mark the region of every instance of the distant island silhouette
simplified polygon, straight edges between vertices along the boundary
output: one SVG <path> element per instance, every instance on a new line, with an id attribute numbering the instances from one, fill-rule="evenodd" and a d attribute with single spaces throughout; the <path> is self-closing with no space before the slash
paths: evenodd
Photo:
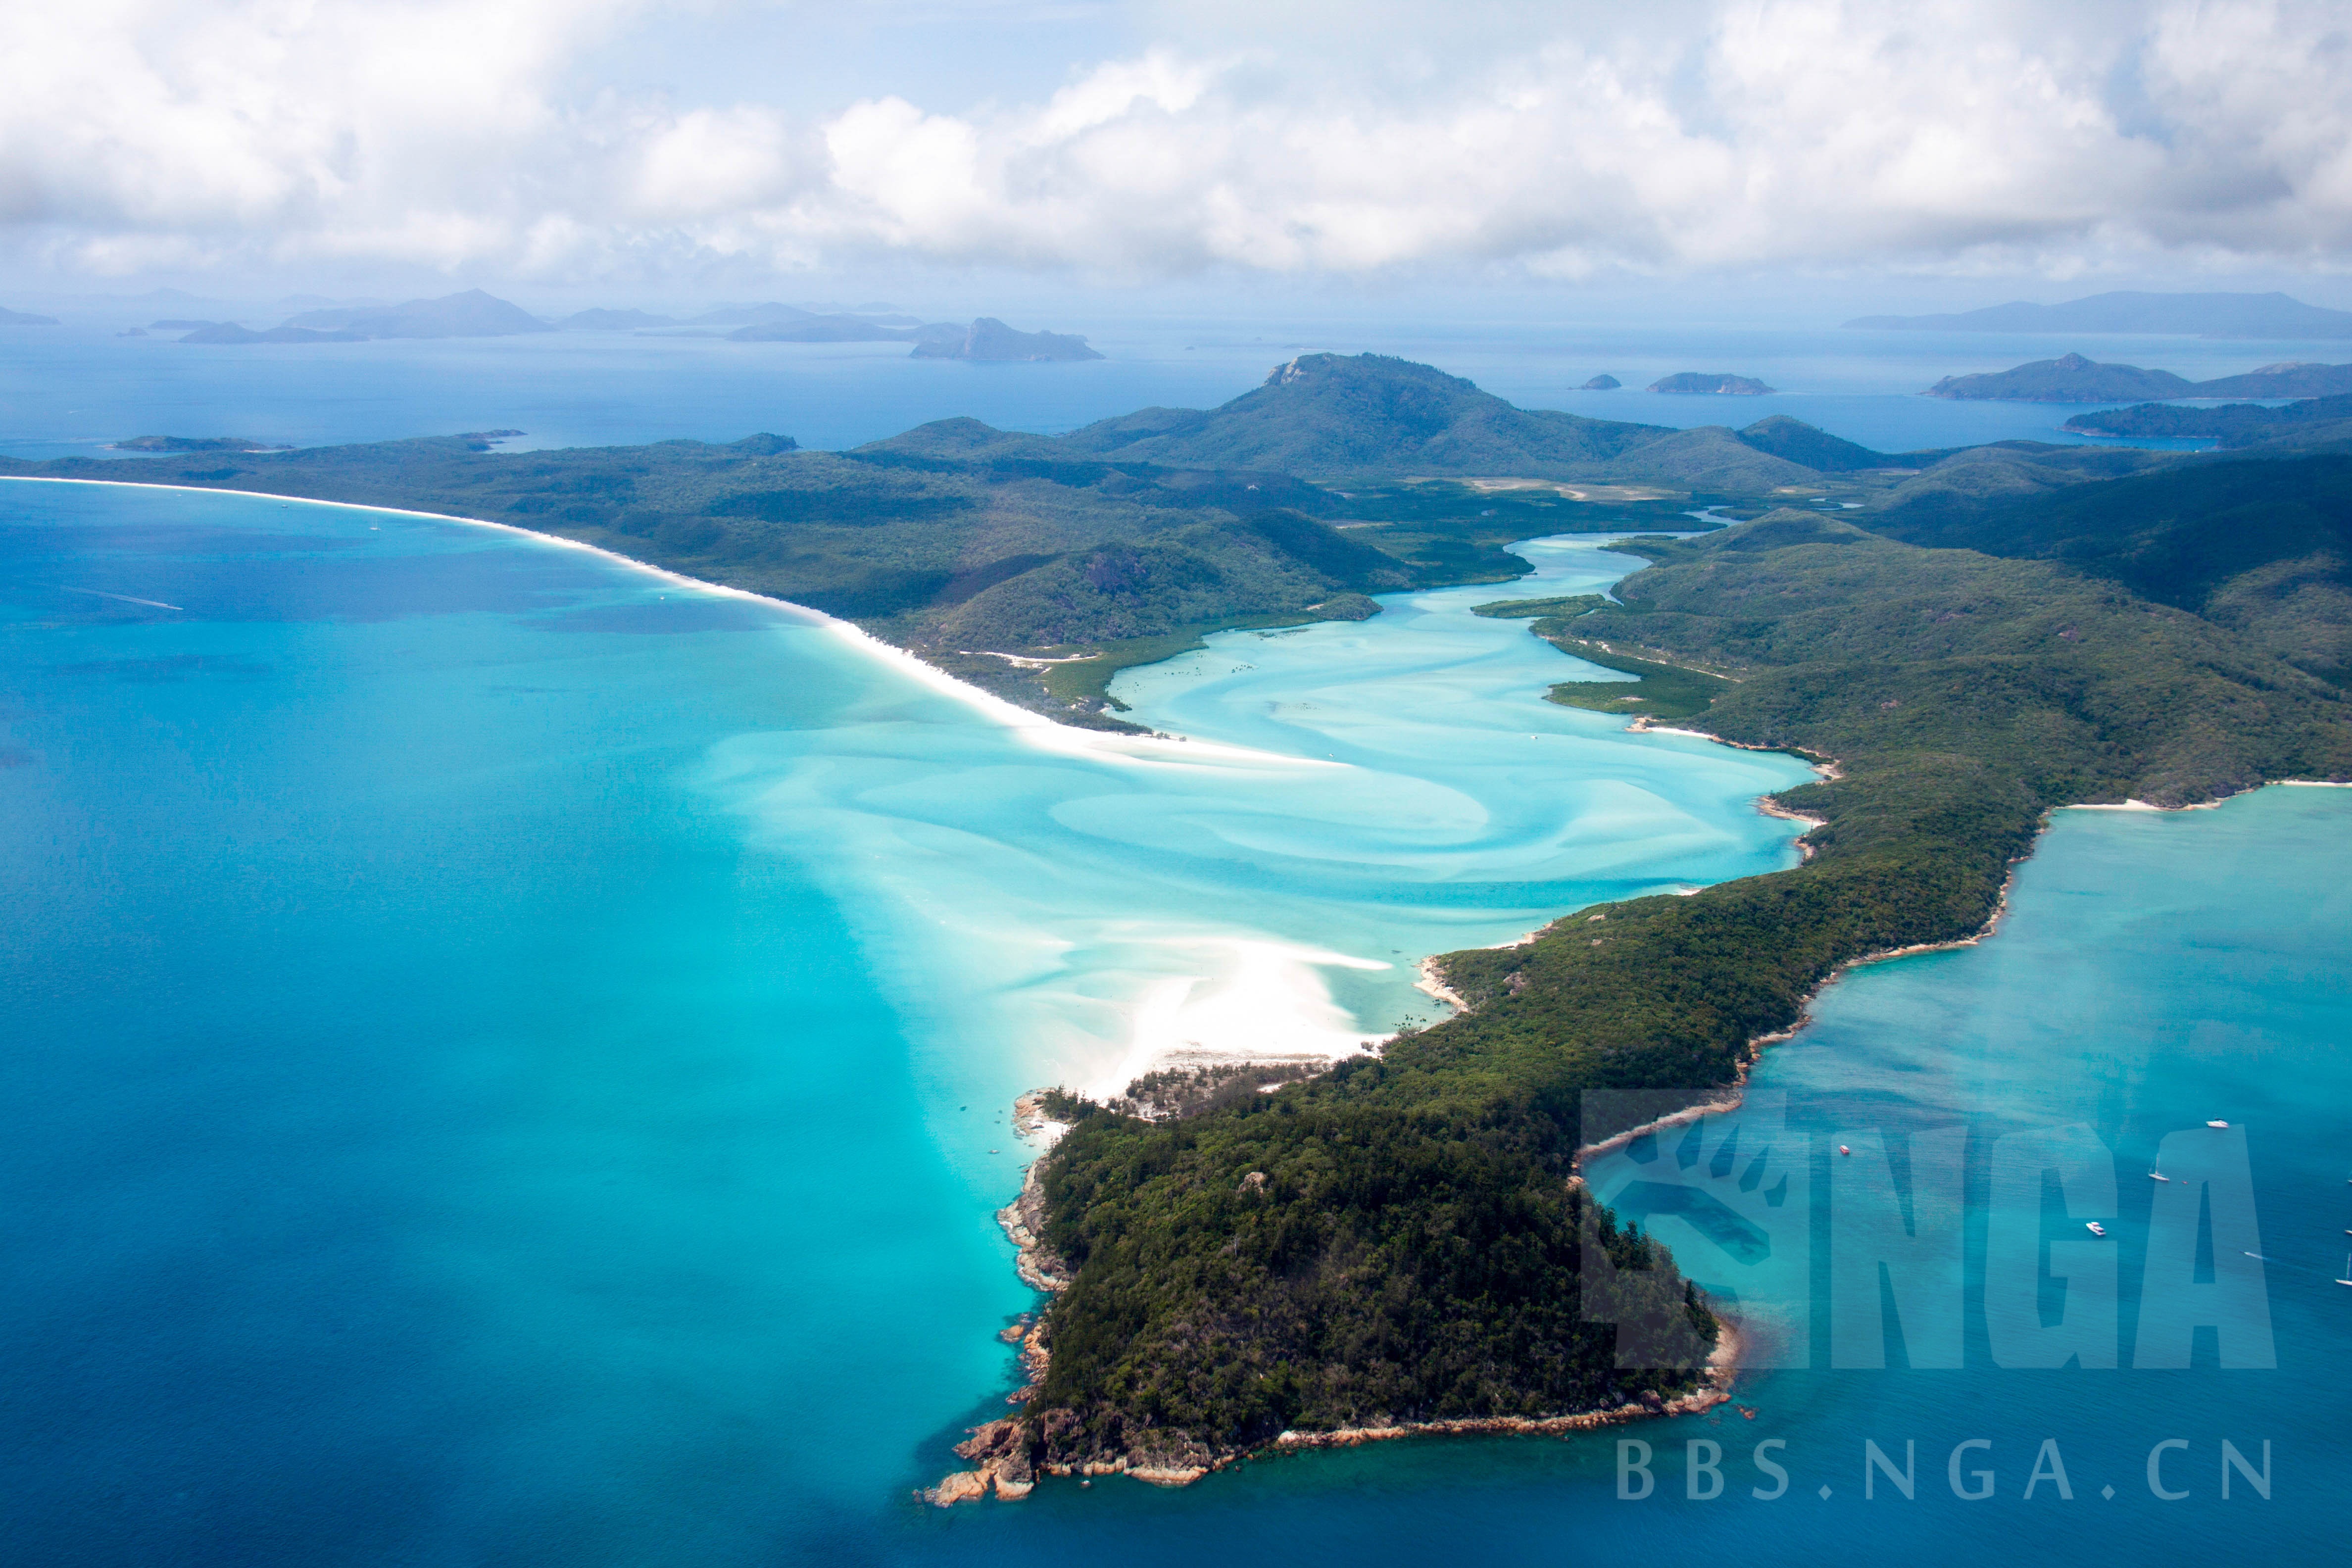
<path id="1" fill-rule="evenodd" d="M 1654 393 L 1732 395 L 1761 395 L 1774 393 L 1776 389 L 1755 378 L 1725 374 L 1685 372 L 1668 375 L 1652 384 L 1648 390 Z"/>
<path id="2" fill-rule="evenodd" d="M 1879 315 L 1861 317 L 1842 323 L 1847 329 L 1957 331 L 2177 334 L 2221 338 L 2319 339 L 2352 337 L 2352 312 L 2309 305 L 2279 292 L 2258 294 L 2115 291 L 2051 305 L 2017 301 L 1964 312 L 1912 316 Z"/>

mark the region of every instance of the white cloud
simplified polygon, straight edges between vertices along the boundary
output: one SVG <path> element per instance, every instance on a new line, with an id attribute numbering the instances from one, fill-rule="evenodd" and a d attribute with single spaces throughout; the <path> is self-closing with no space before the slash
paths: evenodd
<path id="1" fill-rule="evenodd" d="M 0 17 L 0 244 L 58 265 L 112 269 L 344 258 L 567 279 L 660 269 L 722 257 L 793 268 L 893 256 L 1151 276 L 1220 267 L 1341 272 L 1508 264 L 1551 275 L 1780 266 L 2074 271 L 2166 259 L 2339 268 L 2352 241 L 2352 44 L 2340 5 L 2287 0 L 2110 1 L 2061 8 L 2009 0 L 1662 0 L 1645 8 L 1487 1 L 1459 5 L 1172 4 L 1133 13 L 1137 34 L 1161 40 L 1118 59 L 1072 62 L 1062 89 L 1034 101 L 940 106 L 878 95 L 795 120 L 769 101 L 688 103 L 589 79 L 580 62 L 664 21 L 646 0 L 229 0 L 195 14 L 175 0 L 87 0 L 68 12 L 20 5 Z M 901 47 L 957 47 L 950 7 L 908 23 Z"/>

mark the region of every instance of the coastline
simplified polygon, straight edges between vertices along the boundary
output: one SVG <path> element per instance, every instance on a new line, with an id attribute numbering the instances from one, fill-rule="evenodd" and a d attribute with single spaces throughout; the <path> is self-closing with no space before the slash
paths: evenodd
<path id="1" fill-rule="evenodd" d="M 1717 1311 L 1718 1339 L 1706 1363 L 1708 1384 L 1675 1399 L 1649 1403 L 1635 1401 L 1615 1406 L 1544 1417 L 1465 1417 L 1313 1433 L 1285 1432 L 1255 1454 L 1346 1447 L 1411 1437 L 1496 1435 L 1564 1436 L 1643 1420 L 1701 1413 L 1729 1402 L 1746 1343 L 1733 1320 Z"/>
<path id="2" fill-rule="evenodd" d="M 284 505 L 319 506 L 494 530 L 520 539 L 587 553 L 683 590 L 770 605 L 911 677 L 928 689 L 949 696 L 1019 734 L 1025 742 L 1065 752 L 1186 766 L 1242 763 L 1263 767 L 1335 767 L 1346 764 L 1223 743 L 1082 730 L 977 688 L 846 621 L 773 595 L 694 577 L 582 541 L 501 521 L 414 509 L 197 485 L 160 485 L 99 479 L 5 476 L 37 482 L 231 496 Z M 1626 1422 L 1706 1410 L 1727 1401 L 1743 1341 L 1729 1319 L 1718 1317 L 1722 1331 L 1706 1363 L 1708 1384 L 1675 1398 L 1539 1417 L 1469 1417 L 1319 1433 L 1286 1433 L 1259 1448 L 1210 1456 L 1207 1465 L 1131 1463 L 1046 1467 L 1047 1473 L 1122 1473 L 1160 1485 L 1181 1485 L 1252 1455 L 1313 1447 L 1347 1447 L 1408 1436 L 1494 1434 L 1562 1435 Z M 1070 1284 L 1069 1267 L 1042 1242 L 1043 1196 L 1037 1177 L 1052 1138 L 1024 1170 L 1022 1192 L 995 1215 L 1016 1251 L 1016 1270 L 1032 1288 L 1051 1295 Z M 987 1494 L 1017 1499 L 1035 1484 L 1000 1463 L 947 1478 L 931 1499 L 943 1504 Z M 1021 1358 L 1032 1386 L 1043 1375 L 1050 1354 L 1042 1320 L 1020 1335 Z M 1460 1010 L 1468 1010 L 1429 958 L 1423 959 L 1417 989 Z M 1747 751 L 1787 750 L 1735 742 L 1698 731 L 1636 720 L 1627 729 L 1685 735 Z M 1019 1100 L 1041 1134 L 1051 1126 L 1032 1094 Z M 1763 814 L 1818 826 L 1818 822 L 1767 802 Z M 1836 777 L 1835 765 L 1811 761 L 1822 776 Z M 1532 932 L 1499 946 L 1518 946 L 1539 933 Z M 1704 1114 L 1707 1107 L 1694 1107 L 1682 1115 Z"/>
<path id="3" fill-rule="evenodd" d="M 935 692 L 951 697 L 1018 733 L 1024 742 L 1069 754 L 1087 754 L 1136 763 L 1198 766 L 1204 763 L 1241 763 L 1275 768 L 1335 768 L 1348 764 L 1216 742 L 1087 730 L 1064 723 L 962 680 L 852 623 L 783 598 L 692 576 L 576 539 L 491 520 L 390 506 L 319 499 L 222 487 L 32 475 L 0 475 L 0 483 L 51 484 L 242 498 L 413 518 L 488 529 L 553 547 L 582 552 L 681 588 L 775 606 L 890 665 Z"/>
<path id="4" fill-rule="evenodd" d="M 1025 1415 L 1006 1416 L 971 1428 L 953 1450 L 975 1468 L 951 1472 L 914 1494 L 920 1502 L 943 1509 L 994 1496 L 1006 1502 L 1027 1498 L 1042 1476 L 1121 1476 L 1161 1487 L 1182 1487 L 1246 1459 L 1408 1438 L 1474 1436 L 1566 1436 L 1633 1422 L 1703 1413 L 1729 1402 L 1742 1366 L 1746 1340 L 1734 1318 L 1715 1309 L 1717 1337 L 1704 1366 L 1705 1384 L 1670 1400 L 1643 1400 L 1545 1416 L 1459 1417 L 1316 1432 L 1287 1431 L 1251 1448 L 1148 1457 L 1155 1462 L 1137 1463 L 1133 1449 L 1108 1462 L 1035 1463 Z M 1013 1121 L 1016 1136 L 1037 1144 L 1036 1155 L 1024 1169 L 1021 1193 L 994 1216 L 1015 1250 L 1015 1270 L 1024 1282 L 1049 1298 L 1071 1286 L 1075 1271 L 1045 1244 L 1041 1171 L 1067 1124 L 1053 1121 L 1042 1103 L 1045 1089 L 1034 1089 L 1015 1098 Z M 1048 1317 L 1042 1310 L 1007 1328 L 998 1338 L 1016 1346 L 1024 1384 L 1007 1397 L 1007 1404 L 1021 1405 L 1032 1396 L 1051 1364 Z M 1714 1107 L 1695 1107 L 1675 1114 L 1686 1119 Z M 1571 1175 L 1570 1186 L 1581 1187 L 1581 1176 Z"/>

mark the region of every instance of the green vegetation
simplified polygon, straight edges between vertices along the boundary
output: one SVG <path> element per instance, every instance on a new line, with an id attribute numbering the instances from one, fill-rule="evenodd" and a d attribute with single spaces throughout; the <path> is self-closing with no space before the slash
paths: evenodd
<path id="1" fill-rule="evenodd" d="M 126 439 L 113 444 L 116 450 L 163 453 L 233 452 L 263 452 L 284 449 L 269 444 L 241 437 L 189 437 L 150 435 Z"/>
<path id="2" fill-rule="evenodd" d="M 1123 1098 L 1110 1101 L 1108 1108 L 1118 1113 L 1153 1120 L 1189 1116 L 1247 1100 L 1248 1097 L 1278 1084 L 1295 1082 L 1317 1076 L 1323 1068 L 1304 1064 L 1237 1063 L 1162 1069 L 1148 1073 L 1128 1084 Z"/>
<path id="3" fill-rule="evenodd" d="M 2171 373 L 2117 363 L 2097 363 L 2075 353 L 2058 359 L 2027 363 L 2005 372 L 1946 377 L 1928 390 L 1927 395 L 1940 397 L 2054 402 L 2097 402 L 2133 399 L 2154 400 L 2244 397 L 2312 397 L 2352 393 L 2352 365 L 2283 363 L 2236 375 L 2193 383 Z M 2112 434 L 2103 425 L 2079 426 Z"/>
<path id="4" fill-rule="evenodd" d="M 1587 641 L 1736 675 L 1715 684 L 1705 722 L 1731 741 L 1839 758 L 1843 773 L 1774 797 L 1820 820 L 1804 866 L 1705 889 L 1582 910 L 1520 947 L 1444 955 L 1441 971 L 1472 1008 L 1321 1078 L 1162 1122 L 1088 1109 L 1042 1169 L 1048 1243 L 1076 1272 L 1046 1316 L 1053 1363 L 1024 1415 L 1024 1440 L 1043 1464 L 1112 1458 L 1198 1463 L 1294 1428 L 1571 1410 L 1681 1387 L 1690 1363 L 1639 1374 L 1612 1368 L 1608 1329 L 1584 1321 L 1575 1264 L 1582 1215 L 1568 1183 L 1587 1087 L 1703 1093 L 1733 1079 L 1757 1037 L 1786 1027 L 1836 966 L 1871 952 L 1959 939 L 1980 929 L 2049 808 L 2076 801 L 2212 799 L 2270 777 L 2352 774 L 2352 731 L 2341 693 L 2212 623 L 2053 563 L 1906 545 L 1815 514 L 1788 510 L 1700 541 L 1629 542 L 1654 563 L 1620 586 L 1621 605 L 1498 604 L 1489 613 L 1559 608 Z M 1640 1300 L 1596 1309 L 1595 1317 L 1685 1314 L 1693 1358 L 1709 1331 L 1668 1259 L 1655 1255 Z"/>
<path id="5" fill-rule="evenodd" d="M 1677 721 L 1703 713 L 1729 682 L 1723 678 L 1668 663 L 1628 658 L 1598 642 L 1567 636 L 1562 623 L 1539 621 L 1532 629 L 1569 655 L 1600 666 L 1640 678 L 1632 690 L 1625 682 L 1593 681 L 1556 683 L 1548 689 L 1548 700 L 1592 711 L 1646 717 L 1657 721 Z"/>
<path id="6" fill-rule="evenodd" d="M 1873 531 L 1911 542 L 1964 548 L 2006 557 L 2056 561 L 2242 632 L 2305 669 L 2339 682 L 2352 679 L 2352 457 L 2327 455 L 2272 459 L 2176 463 L 2141 476 L 2020 496 L 1922 493 L 1864 517 Z"/>
<path id="7" fill-rule="evenodd" d="M 1635 682 L 1562 682 L 1553 696 L 1574 706 L 1696 721 L 1732 742 L 1836 759 L 1842 773 L 1773 797 L 1819 822 L 1801 866 L 1702 890 L 1580 910 L 1517 947 L 1442 955 L 1437 965 L 1469 1010 L 1313 1078 L 1158 1074 L 1112 1107 L 1045 1097 L 1072 1130 L 1035 1173 L 1035 1229 L 1074 1276 L 1043 1321 L 1052 1363 L 1020 1418 L 1017 1441 L 1033 1463 L 1201 1464 L 1299 1428 L 1560 1413 L 1668 1397 L 1693 1385 L 1717 1325 L 1665 1255 L 1589 1205 L 1570 1181 L 1589 1089 L 1653 1090 L 1662 1110 L 1724 1084 L 1843 963 L 1979 931 L 2050 808 L 2076 801 L 2207 801 L 2272 778 L 2352 775 L 2342 641 L 2349 458 L 2276 458 L 2252 464 L 2023 443 L 1891 459 L 1789 421 L 1684 432 L 1519 410 L 1426 366 L 1311 354 L 1217 411 L 1150 410 L 1055 439 L 945 420 L 847 454 L 801 452 L 782 437 L 573 452 L 493 453 L 487 436 L 297 452 L 8 464 L 0 471 L 229 487 L 508 521 L 845 616 L 956 672 L 1072 722 L 1113 725 L 1106 684 L 1117 670 L 1193 647 L 1206 631 L 1370 613 L 1370 594 L 1441 582 L 1507 581 L 1527 568 L 1499 547 L 1532 533 L 1685 525 L 1687 510 L 1714 503 L 1755 521 L 1696 539 L 1623 542 L 1653 563 L 1605 595 L 1503 601 L 1482 606 Z M 1861 498 L 1853 521 L 1769 506 L 1775 492 Z M 1589 1247 L 1618 1266 L 1610 1300 L 1581 1294 Z M 1666 1351 L 1619 1367 L 1617 1323 Z"/>
<path id="8" fill-rule="evenodd" d="M 682 440 L 639 447 L 509 453 L 490 449 L 496 433 L 283 453 L 214 452 L 127 462 L 0 463 L 0 471 L 240 489 L 489 519 L 575 539 L 703 579 L 774 595 L 846 617 L 989 689 L 1074 722 L 1110 725 L 1104 685 L 1119 668 L 1167 657 L 1213 629 L 1360 617 L 1376 608 L 1366 595 L 1444 581 L 1507 579 L 1529 569 L 1498 544 L 1526 534 L 1445 520 L 1339 530 L 1323 518 L 1343 504 L 1328 492 L 1284 475 L 1190 470 L 1088 459 L 961 421 L 847 455 L 799 451 L 790 438 L 763 435 L 722 447 Z M 1101 657 L 1071 665 L 1035 662 L 1089 651 Z M 1392 531 L 1406 552 L 1393 555 L 1374 542 Z"/>
<path id="9" fill-rule="evenodd" d="M 2056 359 L 2025 363 L 2004 372 L 1947 376 L 1927 390 L 1926 395 L 1947 398 L 2082 403 L 2126 399 L 2166 399 L 2197 396 L 2194 384 L 2172 373 L 2117 363 L 2097 363 L 2080 354 L 2071 353 Z"/>
<path id="10" fill-rule="evenodd" d="M 1549 688 L 1548 700 L 1589 710 L 1661 720 L 1678 720 L 1702 713 L 1731 681 L 1723 677 L 1657 660 L 1630 658 L 1594 638 L 1576 635 L 1574 625 L 1609 607 L 1612 603 L 1606 595 L 1588 594 L 1559 598 L 1498 602 L 1475 606 L 1473 614 L 1494 618 L 1530 618 L 1532 631 L 1573 658 L 1639 678 L 1636 682 L 1607 681 L 1560 682 Z"/>
<path id="11" fill-rule="evenodd" d="M 2352 395 L 2312 398 L 2281 406 L 2240 402 L 2210 408 L 2191 408 L 2152 403 L 2072 416 L 2063 427 L 2078 433 L 2134 438 L 2205 439 L 2214 441 L 2226 449 L 2274 442 L 2352 438 Z"/>
<path id="12" fill-rule="evenodd" d="M 1757 494 L 1813 479 L 1811 472 L 1744 445 L 1722 427 L 1686 431 L 1516 407 L 1467 382 L 1424 366 L 1379 355 L 1343 356 L 1307 354 L 1276 369 L 1264 385 L 1213 411 L 1152 408 L 1087 426 L 1059 439 L 1061 447 L 1112 458 L 1205 468 L 1269 469 L 1340 482 L 1370 478 L 1469 476 L 1605 480 Z"/>
<path id="13" fill-rule="evenodd" d="M 1828 434 L 1787 416 L 1770 416 L 1736 433 L 1739 440 L 1754 449 L 1822 473 L 1843 473 L 1893 468 L 1921 469 L 1950 455 L 1948 451 L 1928 451 L 1897 455 L 1885 454 Z"/>
<path id="14" fill-rule="evenodd" d="M 1559 597 L 1491 602 L 1472 607 L 1472 613 L 1481 617 L 1512 619 L 1545 617 L 1566 619 L 1591 613 L 1611 602 L 1605 595 L 1583 594 Z"/>

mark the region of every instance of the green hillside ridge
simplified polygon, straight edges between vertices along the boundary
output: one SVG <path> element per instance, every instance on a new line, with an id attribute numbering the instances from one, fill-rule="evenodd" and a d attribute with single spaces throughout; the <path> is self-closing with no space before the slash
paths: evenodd
<path id="1" fill-rule="evenodd" d="M 1118 669 L 1166 656 L 1214 630 L 1366 612 L 1372 594 L 1444 583 L 1507 582 L 1529 569 L 1503 545 L 1547 534 L 1709 527 L 1689 514 L 1714 504 L 1752 516 L 1780 494 L 1903 495 L 1915 483 L 1970 488 L 1969 454 L 1879 455 L 1783 417 L 1730 429 L 1679 430 L 1524 411 L 1432 368 L 1375 356 L 1311 355 L 1276 371 L 1265 385 L 1212 411 L 1149 410 L 1060 437 L 997 430 L 973 419 L 942 420 L 845 453 L 801 453 L 787 437 L 499 454 L 479 435 L 272 454 L 159 455 L 138 468 L 77 458 L 42 466 L 0 461 L 0 471 L 234 488 L 487 518 L 572 538 L 703 579 L 793 600 L 846 618 L 1011 700 L 1073 722 L 1119 725 L 1107 684 Z M 2103 460 L 2074 450 L 2000 457 L 2002 482 L 2032 490 Z M 1322 482 L 1240 462 L 1255 455 L 1356 474 Z M 816 318 L 780 305 L 721 313 L 785 322 Z M 1140 455 L 1152 452 L 1220 461 L 1192 466 Z"/>
<path id="2" fill-rule="evenodd" d="M 2243 633 L 2304 669 L 2340 682 L 2352 679 L 2352 456 L 2336 455 L 2170 465 L 2145 475 L 2027 496 L 1920 499 L 1868 514 L 1864 524 L 1875 531 L 1913 543 L 1968 549 L 2005 557 L 2058 561 L 2162 604 L 2188 609 Z"/>
<path id="3" fill-rule="evenodd" d="M 2287 442 L 2346 441 L 2352 438 L 2352 395 L 2310 398 L 2279 406 L 2241 402 L 2210 408 L 2184 407 L 2160 403 L 2147 403 L 2071 416 L 2062 427 L 2079 434 L 2124 437 L 2212 440 L 2224 449 Z"/>
<path id="4" fill-rule="evenodd" d="M 1821 473 L 1846 473 L 1885 469 L 1916 469 L 1928 467 L 1951 454 L 1946 451 L 1886 454 L 1833 436 L 1788 416 L 1776 414 L 1736 432 L 1738 440 L 1754 449 Z"/>
<path id="5" fill-rule="evenodd" d="M 1701 891 L 1576 910 L 1523 947 L 1443 955 L 1436 963 L 1471 1009 L 1337 1070 L 1262 1094 L 1197 1096 L 1198 1113 L 1160 1121 L 1064 1102 L 1076 1125 L 1036 1172 L 1024 1212 L 1074 1280 L 1044 1314 L 1052 1361 L 1014 1422 L 991 1428 L 988 1462 L 1008 1477 L 1091 1461 L 1193 1469 L 1296 1430 L 1651 1405 L 1693 1389 L 1717 1325 L 1664 1255 L 1589 1205 L 1569 1183 L 1588 1088 L 1654 1090 L 1662 1109 L 1733 1080 L 1758 1037 L 1785 1028 L 1835 967 L 1864 954 L 1978 931 L 2050 808 L 2077 801 L 2212 799 L 2273 777 L 2352 774 L 2352 727 L 2325 660 L 2283 649 L 2276 622 L 2242 608 L 2264 572 L 2302 572 L 2281 602 L 2319 605 L 2343 474 L 2301 458 L 2236 461 L 2023 442 L 1891 458 L 1790 421 L 1688 432 L 1527 412 L 1426 366 L 1309 355 L 1216 411 L 1150 410 L 1054 438 L 945 420 L 848 453 L 800 452 L 787 437 L 503 454 L 479 436 L 283 452 L 0 463 L 0 472 L 226 487 L 504 521 L 841 614 L 960 674 L 1071 722 L 1108 724 L 1108 675 L 1222 627 L 1368 614 L 1375 592 L 1433 583 L 1507 582 L 1528 567 L 1499 546 L 1533 534 L 1696 528 L 1689 510 L 1722 504 L 1757 520 L 1687 541 L 1625 540 L 1654 564 L 1603 595 L 1486 605 L 1624 680 L 1562 679 L 1554 696 L 1573 705 L 1684 721 L 1738 742 L 1836 758 L 1843 776 L 1779 794 L 1780 805 L 1822 820 L 1804 866 Z M 1654 1369 L 1618 1368 L 1609 1321 L 1641 1321 L 1673 1348 Z M 1591 1303 L 1578 1293 L 1589 1247 L 1617 1263 L 1620 1300 Z M 1843 516 L 1772 507 L 1776 494 L 1865 501 Z M 1717 471 L 1743 480 L 1713 491 L 1691 477 Z"/>
<path id="6" fill-rule="evenodd" d="M 2194 384 L 2172 373 L 2128 365 L 2097 363 L 2078 353 L 2071 353 L 2056 359 L 2025 363 L 2004 372 L 1946 376 L 1927 390 L 1926 395 L 1942 398 L 2083 403 L 2126 399 L 2143 400 L 2196 396 Z"/>
<path id="7" fill-rule="evenodd" d="M 1688 429 L 1591 419 L 1558 412 L 1522 409 L 1434 368 L 1377 355 L 1309 354 L 1276 368 L 1263 385 L 1213 410 L 1148 408 L 1055 437 L 999 431 L 975 420 L 944 420 L 859 449 L 862 453 L 950 459 L 1095 460 L 1294 474 L 1349 489 L 1398 477 L 1517 478 L 1619 484 L 1648 482 L 1684 490 L 1759 496 L 1814 484 L 1823 473 L 1919 467 L 1943 454 L 1881 455 L 1781 416 L 1738 432 L 1715 426 Z"/>
<path id="8" fill-rule="evenodd" d="M 2284 362 L 2239 374 L 2192 383 L 2169 372 L 2125 364 L 2095 363 L 2076 353 L 2053 360 L 2030 363 L 2004 372 L 1946 377 L 1928 389 L 1926 395 L 1959 399 L 2066 402 L 2263 397 L 2305 397 L 2352 393 L 2352 365 Z"/>
<path id="9" fill-rule="evenodd" d="M 996 430 L 974 419 L 942 420 L 844 454 L 799 453 L 786 437 L 500 455 L 478 437 L 387 443 L 210 461 L 163 456 L 138 471 L 71 460 L 37 469 L 63 476 L 222 486 L 485 517 L 580 539 L 658 565 L 838 614 L 1017 701 L 1077 722 L 1116 723 L 1106 684 L 1117 670 L 1224 626 L 1265 626 L 1372 594 L 1440 583 L 1506 582 L 1528 569 L 1504 544 L 1545 534 L 1705 526 L 1688 514 L 1714 504 L 1750 516 L 1779 494 L 1836 494 L 1903 502 L 1918 489 L 2031 493 L 2160 459 L 2028 447 L 1995 452 L 1879 454 L 1781 416 L 1730 429 L 1680 430 L 1525 411 L 1430 367 L 1374 356 L 1309 355 L 1276 371 L 1265 385 L 1213 411 L 1148 410 L 1059 437 Z M 1356 470 L 1321 483 L 1246 460 L 1279 458 L 1307 470 Z M 810 312 L 782 306 L 744 308 L 760 320 L 816 321 Z M 1048 668 L 991 656 L 1071 659 Z"/>
<path id="10" fill-rule="evenodd" d="M 1731 741 L 1839 758 L 1843 776 L 1777 795 L 1780 806 L 1822 819 L 1804 866 L 1704 889 L 1575 911 L 1523 946 L 1447 954 L 1435 962 L 1470 1010 L 1317 1079 L 1174 1120 L 1154 1121 L 1064 1101 L 1077 1121 L 1037 1172 L 1034 1228 L 1072 1280 L 1044 1316 L 1051 1362 L 1013 1426 L 992 1432 L 990 1450 L 1024 1473 L 1102 1462 L 1195 1468 L 1265 1446 L 1282 1431 L 1593 1409 L 1685 1387 L 1712 1325 L 1662 1254 L 1638 1300 L 1596 1305 L 1595 1316 L 1664 1321 L 1685 1310 L 1685 1354 L 1655 1372 L 1615 1370 L 1608 1329 L 1583 1321 L 1576 1249 L 1623 1238 L 1594 1229 L 1569 1183 L 1586 1088 L 1659 1089 L 1661 1111 L 1733 1080 L 1758 1037 L 1787 1027 L 1835 967 L 1874 952 L 1960 939 L 1981 929 L 2050 808 L 2079 801 L 2214 799 L 2269 778 L 2352 773 L 2352 732 L 2341 694 L 2210 623 L 2051 563 L 1910 546 L 1819 515 L 1786 510 L 1699 541 L 1627 542 L 1655 563 L 1567 622 L 1592 641 L 1724 676 L 1700 722 Z"/>
<path id="11" fill-rule="evenodd" d="M 113 444 L 114 450 L 166 453 L 230 452 L 269 452 L 289 449 L 270 444 L 242 437 L 192 437 L 150 435 L 125 439 Z"/>

